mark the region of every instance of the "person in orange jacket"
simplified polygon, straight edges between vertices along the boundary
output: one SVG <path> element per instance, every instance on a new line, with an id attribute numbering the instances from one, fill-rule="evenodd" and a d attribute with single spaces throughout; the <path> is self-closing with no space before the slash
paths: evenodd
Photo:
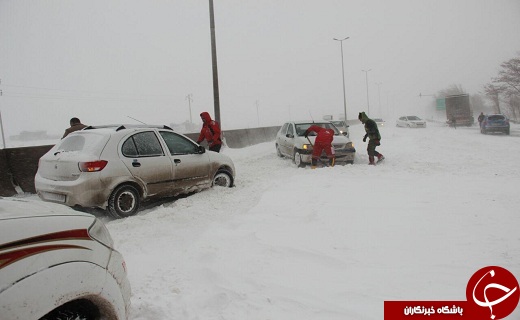
<path id="1" fill-rule="evenodd" d="M 200 144 L 202 141 L 206 140 L 211 151 L 218 152 L 220 151 L 222 145 L 220 124 L 216 121 L 211 119 L 211 117 L 208 112 L 201 112 L 200 116 L 203 122 L 203 125 L 199 136 L 196 143 Z"/>
<path id="2" fill-rule="evenodd" d="M 310 132 L 316 132 L 317 134 L 313 148 L 311 163 L 311 169 L 316 169 L 318 160 L 321 157 L 322 151 L 325 151 L 329 160 L 329 165 L 332 167 L 335 163 L 335 151 L 332 145 L 334 135 L 334 131 L 331 129 L 327 129 L 316 125 L 312 125 L 305 131 L 304 135 L 307 139 Z"/>

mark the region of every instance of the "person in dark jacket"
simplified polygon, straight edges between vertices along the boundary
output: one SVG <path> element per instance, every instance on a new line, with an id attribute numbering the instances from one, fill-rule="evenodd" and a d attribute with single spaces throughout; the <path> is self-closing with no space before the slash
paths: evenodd
<path id="1" fill-rule="evenodd" d="M 66 137 L 67 135 L 71 133 L 82 129 L 86 127 L 88 127 L 87 126 L 81 123 L 80 119 L 74 117 L 70 119 L 70 127 L 66 129 L 63 136 L 62 135 L 62 139 Z"/>
<path id="2" fill-rule="evenodd" d="M 485 117 L 482 111 L 481 113 L 478 117 L 479 126 L 481 127 L 482 125 L 482 123 Z"/>
<path id="3" fill-rule="evenodd" d="M 200 144 L 202 141 L 206 140 L 211 151 L 218 152 L 220 151 L 222 145 L 220 124 L 216 121 L 211 119 L 211 117 L 208 112 L 201 112 L 200 116 L 203 122 L 203 126 L 196 142 Z"/>
<path id="4" fill-rule="evenodd" d="M 316 125 L 312 125 L 305 131 L 304 135 L 307 139 L 310 132 L 316 132 L 317 134 L 313 148 L 311 163 L 311 169 L 316 169 L 318 160 L 324 150 L 329 160 L 329 165 L 334 167 L 335 161 L 335 152 L 332 144 L 334 133 L 333 129 L 327 129 Z"/>
<path id="5" fill-rule="evenodd" d="M 378 162 L 383 160 L 385 158 L 382 154 L 375 150 L 380 144 L 381 136 L 378 129 L 376 122 L 369 118 L 364 112 L 360 112 L 358 118 L 364 125 L 365 131 L 366 133 L 363 139 L 363 142 L 366 142 L 367 136 L 369 139 L 367 150 L 369 158 L 369 165 L 375 165 L 375 155 L 378 159 Z"/>

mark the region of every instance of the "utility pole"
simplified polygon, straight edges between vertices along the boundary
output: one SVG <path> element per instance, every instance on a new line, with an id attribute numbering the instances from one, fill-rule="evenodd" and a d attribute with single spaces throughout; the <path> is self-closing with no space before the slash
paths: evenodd
<path id="1" fill-rule="evenodd" d="M 218 82 L 218 74 L 217 63 L 215 31 L 214 12 L 213 0 L 209 0 L 210 23 L 211 41 L 212 64 L 213 76 L 213 84 L 214 102 L 214 106 L 215 120 L 219 123 L 222 129 L 222 123 L 220 115 L 219 89 Z"/>
<path id="2" fill-rule="evenodd" d="M 346 102 L 345 83 L 344 71 L 343 52 L 343 47 L 342 45 L 343 41 L 349 39 L 349 37 L 348 37 L 341 39 L 333 38 L 333 40 L 338 41 L 340 42 L 341 54 L 342 75 L 343 83 L 343 91 L 344 111 L 344 120 L 346 124 L 347 118 L 347 111 Z"/>
<path id="3" fill-rule="evenodd" d="M 365 72 L 366 76 L 366 84 L 367 100 L 367 105 L 368 111 L 367 109 L 367 114 L 370 118 L 370 113 L 369 98 L 368 81 L 368 72 L 372 70 L 370 69 L 368 70 L 363 70 L 361 71 Z"/>
<path id="4" fill-rule="evenodd" d="M 379 107 L 380 115 L 378 116 L 383 117 L 382 112 L 383 114 L 381 107 L 381 103 L 380 88 L 382 84 L 381 82 L 376 82 L 378 83 L 374 83 L 378 86 L 378 93 Z"/>
<path id="5" fill-rule="evenodd" d="M 5 139 L 4 128 L 1 115 L 1 109 L 0 111 L 0 126 L 2 137 L 3 147 L 5 150 L 6 146 Z M 3 93 L 1 89 L 0 90 L 0 98 L 3 94 Z M 1 78 L 0 80 L 0 86 L 1 84 Z"/>
<path id="6" fill-rule="evenodd" d="M 189 110 L 189 115 L 190 125 L 193 124 L 192 119 L 191 103 L 193 100 L 193 96 L 192 94 L 189 94 L 186 96 L 186 100 L 188 100 Z"/>

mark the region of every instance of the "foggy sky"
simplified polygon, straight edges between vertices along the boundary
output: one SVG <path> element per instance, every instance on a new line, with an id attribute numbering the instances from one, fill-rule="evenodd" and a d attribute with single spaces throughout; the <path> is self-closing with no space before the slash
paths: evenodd
<path id="1" fill-rule="evenodd" d="M 368 71 L 368 90 L 371 116 L 392 120 L 404 113 L 424 116 L 432 97 L 419 98 L 419 94 L 433 94 L 454 84 L 460 85 L 470 94 L 478 93 L 496 75 L 501 63 L 517 55 L 520 50 L 520 0 L 378 0 L 356 1 L 334 0 L 311 1 L 299 0 L 214 0 L 222 127 L 228 129 L 278 125 L 289 119 L 319 119 L 329 113 L 336 118 L 343 113 L 343 94 L 340 43 L 332 38 L 351 37 L 343 42 L 347 117 L 356 118 L 359 111 L 367 111 L 367 89 L 364 69 Z M 200 123 L 199 112 L 208 111 L 214 117 L 208 0 L 108 0 L 0 0 L 0 108 L 6 137 L 27 130 L 45 130 L 49 133 L 62 133 L 71 117 L 78 116 L 85 124 L 135 123 L 130 117 L 152 124 L 180 123 L 191 119 L 187 95 L 192 93 L 191 114 L 194 123 Z"/>

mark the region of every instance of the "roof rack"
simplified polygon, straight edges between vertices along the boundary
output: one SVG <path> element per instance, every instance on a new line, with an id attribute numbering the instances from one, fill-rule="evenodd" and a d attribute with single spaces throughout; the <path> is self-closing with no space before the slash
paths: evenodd
<path id="1" fill-rule="evenodd" d="M 135 128 L 156 128 L 161 129 L 174 130 L 170 127 L 165 125 L 155 125 L 135 124 L 113 124 L 111 125 L 90 125 L 84 128 L 83 130 L 97 129 L 106 128 L 114 128 L 116 132 L 117 131 L 124 129 Z"/>

